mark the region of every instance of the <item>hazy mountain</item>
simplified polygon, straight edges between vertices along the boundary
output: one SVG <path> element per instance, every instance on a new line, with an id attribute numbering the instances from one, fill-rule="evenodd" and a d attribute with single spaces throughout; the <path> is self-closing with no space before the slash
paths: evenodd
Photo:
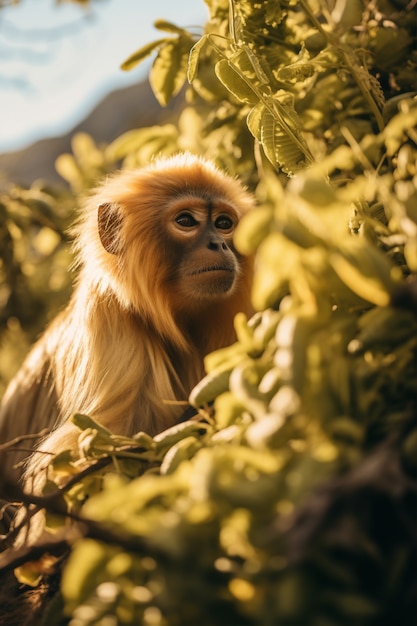
<path id="1" fill-rule="evenodd" d="M 67 134 L 57 137 L 39 140 L 24 149 L 0 155 L 0 180 L 6 178 L 11 181 L 24 185 L 30 185 L 35 179 L 40 178 L 46 179 L 51 182 L 63 181 L 56 172 L 54 166 L 55 160 L 59 154 L 71 151 L 70 141 L 75 132 L 84 131 L 91 135 L 97 143 L 108 143 L 124 132 L 131 129 L 161 123 L 167 120 L 180 105 L 181 98 L 174 99 L 172 105 L 166 108 L 161 108 L 154 96 L 147 80 L 144 82 L 115 91 L 106 96 L 83 121 L 78 124 Z"/>

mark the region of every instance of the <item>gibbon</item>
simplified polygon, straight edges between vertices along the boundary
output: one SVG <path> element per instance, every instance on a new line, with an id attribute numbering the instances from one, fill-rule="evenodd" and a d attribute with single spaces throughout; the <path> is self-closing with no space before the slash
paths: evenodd
<path id="1" fill-rule="evenodd" d="M 204 374 L 203 357 L 209 352 L 235 341 L 233 322 L 236 312 L 252 313 L 250 300 L 252 260 L 239 254 L 233 244 L 233 234 L 241 216 L 253 206 L 253 198 L 237 180 L 223 173 L 210 162 L 190 154 L 181 154 L 173 157 L 158 159 L 142 169 L 120 172 L 110 177 L 87 201 L 74 231 L 76 257 L 79 268 L 77 283 L 70 302 L 45 331 L 6 390 L 0 410 L 0 441 L 5 442 L 23 434 L 37 433 L 46 427 L 50 432 L 37 446 L 25 467 L 23 480 L 25 491 L 40 492 L 52 454 L 75 446 L 79 432 L 69 419 L 75 412 L 87 414 L 115 433 L 129 436 L 141 430 L 153 435 L 175 424 L 185 409 L 177 401 L 186 401 L 191 390 Z M 28 453 L 7 451 L 0 453 L 0 479 L 10 484 L 20 480 L 21 469 L 15 467 Z"/>

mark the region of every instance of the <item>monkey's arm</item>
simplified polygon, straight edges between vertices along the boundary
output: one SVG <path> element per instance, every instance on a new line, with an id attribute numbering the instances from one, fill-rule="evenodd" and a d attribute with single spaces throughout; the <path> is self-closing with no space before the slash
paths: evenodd
<path id="1" fill-rule="evenodd" d="M 46 428 L 51 429 L 54 425 L 58 417 L 57 398 L 53 379 L 50 369 L 50 360 L 42 339 L 33 348 L 20 369 L 7 388 L 0 407 L 0 443 L 4 444 L 24 435 L 36 434 Z M 13 467 L 31 454 L 38 442 L 36 438 L 20 442 L 14 447 L 0 450 L 0 488 L 3 493 L 6 484 L 15 484 L 21 477 L 22 469 Z"/>

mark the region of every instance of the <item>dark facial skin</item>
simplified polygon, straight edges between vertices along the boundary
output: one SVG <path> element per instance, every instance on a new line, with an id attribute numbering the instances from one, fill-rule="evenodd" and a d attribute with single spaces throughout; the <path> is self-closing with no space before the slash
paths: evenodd
<path id="1" fill-rule="evenodd" d="M 239 270 L 238 259 L 232 243 L 233 234 L 238 221 L 238 216 L 234 208 L 223 200 L 219 201 L 207 201 L 201 198 L 186 197 L 180 199 L 171 205 L 168 212 L 168 232 L 177 251 L 179 260 L 174 280 L 175 287 L 181 291 L 185 297 L 197 300 L 223 296 L 233 290 Z"/>

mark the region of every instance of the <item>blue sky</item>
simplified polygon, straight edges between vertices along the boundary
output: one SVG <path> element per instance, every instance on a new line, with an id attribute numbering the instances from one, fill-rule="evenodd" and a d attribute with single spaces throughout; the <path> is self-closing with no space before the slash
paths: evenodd
<path id="1" fill-rule="evenodd" d="M 42 137 L 54 136 L 67 132 L 90 111 L 105 94 L 115 88 L 129 85 L 144 78 L 151 61 L 129 72 L 119 70 L 120 63 L 140 46 L 162 35 L 152 25 L 157 18 L 164 18 L 180 26 L 202 26 L 207 18 L 207 9 L 203 0 L 94 0 L 89 9 L 82 9 L 74 3 L 65 2 L 57 7 L 55 0 L 21 0 L 20 4 L 0 9 L 0 152 L 17 150 Z"/>

